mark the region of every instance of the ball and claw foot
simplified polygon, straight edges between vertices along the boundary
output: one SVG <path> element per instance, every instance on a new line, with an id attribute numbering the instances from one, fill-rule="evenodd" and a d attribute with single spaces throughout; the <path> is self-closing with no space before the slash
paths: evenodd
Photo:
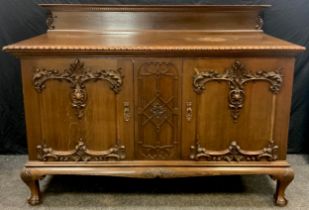
<path id="1" fill-rule="evenodd" d="M 28 203 L 33 206 L 36 205 L 40 204 L 40 197 L 39 196 L 35 196 L 31 195 L 27 200 Z"/>
<path id="2" fill-rule="evenodd" d="M 30 169 L 24 168 L 21 173 L 21 178 L 26 185 L 27 185 L 30 190 L 31 194 L 30 196 L 27 200 L 30 205 L 35 205 L 39 204 L 41 200 L 40 197 L 39 181 L 37 181 L 41 178 L 32 174 Z"/>
<path id="3" fill-rule="evenodd" d="M 290 168 L 283 173 L 284 174 L 275 175 L 274 177 L 277 181 L 276 191 L 274 195 L 274 201 L 275 205 L 280 206 L 282 207 L 287 205 L 288 204 L 288 200 L 285 197 L 285 191 L 287 187 L 292 181 L 294 178 L 294 173 L 292 169 Z"/>

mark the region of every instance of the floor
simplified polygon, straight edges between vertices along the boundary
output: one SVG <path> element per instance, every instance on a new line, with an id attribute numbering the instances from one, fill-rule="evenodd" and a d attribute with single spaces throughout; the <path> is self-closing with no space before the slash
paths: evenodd
<path id="1" fill-rule="evenodd" d="M 241 209 L 245 210 L 256 209 L 262 210 L 267 209 L 273 209 L 296 210 L 300 209 L 309 210 L 309 155 L 289 155 L 288 159 L 295 171 L 295 179 L 289 187 L 286 192 L 289 202 L 288 206 L 283 208 L 273 206 L 272 197 L 275 187 L 275 183 L 267 176 L 235 176 L 213 177 L 178 179 L 154 179 L 150 180 L 104 177 L 66 176 L 48 176 L 41 183 L 41 187 L 44 192 L 43 204 L 33 207 L 29 206 L 26 202 L 26 199 L 29 194 L 28 189 L 20 179 L 19 174 L 21 168 L 26 161 L 27 157 L 23 155 L 0 155 L 0 210 L 31 209 L 39 210 L 54 209 L 76 210 L 81 209 L 129 210 L 156 209 L 163 210 L 167 209 L 172 210 L 190 209 L 188 210 L 213 209 L 219 210 L 230 209 Z"/>

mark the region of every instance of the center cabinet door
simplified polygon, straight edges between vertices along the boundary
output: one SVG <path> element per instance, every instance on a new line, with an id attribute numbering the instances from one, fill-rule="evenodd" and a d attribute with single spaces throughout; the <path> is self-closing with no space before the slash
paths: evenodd
<path id="1" fill-rule="evenodd" d="M 46 161 L 97 161 L 133 159 L 133 120 L 131 114 L 133 103 L 133 72 L 131 59 L 122 59 L 95 57 L 68 58 L 52 57 L 54 58 L 26 59 L 23 62 L 23 80 L 25 99 L 25 106 L 27 118 L 27 128 L 28 138 L 31 138 L 29 145 L 30 158 Z"/>
<path id="2" fill-rule="evenodd" d="M 181 155 L 180 150 L 180 145 L 181 107 L 180 103 L 181 99 L 181 59 L 171 59 L 153 58 L 141 59 L 134 59 L 135 113 L 135 155 L 136 159 L 153 160 L 158 160 L 162 159 L 171 160 L 175 160 L 180 159 Z"/>

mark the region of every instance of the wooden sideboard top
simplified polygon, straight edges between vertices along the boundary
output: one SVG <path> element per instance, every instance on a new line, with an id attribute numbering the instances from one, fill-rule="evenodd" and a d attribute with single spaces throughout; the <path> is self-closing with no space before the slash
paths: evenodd
<path id="1" fill-rule="evenodd" d="M 229 5 L 225 4 L 118 4 L 120 5 L 114 4 L 38 4 L 43 7 L 54 10 L 69 11 L 99 11 L 107 10 L 118 11 L 150 11 L 186 11 L 194 9 L 195 10 L 204 10 L 202 11 L 211 10 L 222 10 L 226 11 L 231 10 L 235 11 L 235 7 L 238 10 L 244 10 L 253 9 L 253 10 L 270 7 L 272 6 L 268 4 L 260 4 L 256 5 L 252 4 L 245 5 L 237 4 L 233 4 Z"/>
<path id="2" fill-rule="evenodd" d="M 231 54 L 256 55 L 260 54 L 267 55 L 292 55 L 305 49 L 305 48 L 273 37 L 262 33 L 216 33 L 194 32 L 166 32 L 144 31 L 142 32 L 109 32 L 100 34 L 77 32 L 52 32 L 45 34 L 11 45 L 5 47 L 4 50 L 17 55 L 46 55 L 69 54 L 98 54 L 121 55 L 145 55 L 145 53 L 152 55 L 160 54 L 165 55 L 173 55 L 177 56 L 182 55 L 187 56 L 206 55 L 218 55 L 222 54 L 226 55 Z"/>
<path id="3" fill-rule="evenodd" d="M 257 55 L 278 55 L 293 56 L 305 48 L 270 36 L 263 33 L 262 28 L 263 21 L 259 16 L 259 12 L 268 5 L 230 5 L 155 5 L 150 6 L 140 5 L 64 5 L 54 4 L 52 5 L 41 5 L 49 10 L 50 14 L 47 23 L 49 29 L 47 33 L 15 44 L 4 47 L 4 50 L 19 56 L 28 55 L 49 55 L 78 54 L 89 55 L 93 54 L 112 55 L 130 55 L 155 56 L 213 56 L 225 54 L 248 56 Z"/>

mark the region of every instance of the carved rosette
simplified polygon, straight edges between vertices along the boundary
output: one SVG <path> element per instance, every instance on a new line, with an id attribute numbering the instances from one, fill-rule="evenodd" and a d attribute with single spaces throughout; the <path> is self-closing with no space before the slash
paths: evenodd
<path id="1" fill-rule="evenodd" d="M 153 104 L 152 105 L 150 110 L 153 115 L 155 118 L 159 118 L 167 111 L 164 105 L 162 104 L 158 101 L 157 101 Z"/>
<path id="2" fill-rule="evenodd" d="M 68 151 L 56 151 L 46 145 L 38 145 L 37 148 L 37 156 L 38 160 L 45 161 L 86 161 L 84 162 L 91 161 L 98 161 L 117 160 L 121 160 L 125 159 L 125 147 L 126 146 L 117 144 L 111 148 L 107 150 L 103 151 L 97 151 L 89 150 L 81 138 L 74 150 Z"/>
<path id="3" fill-rule="evenodd" d="M 84 114 L 84 109 L 86 106 L 87 97 L 87 93 L 84 88 L 82 88 L 78 85 L 73 89 L 71 93 L 71 97 L 72 107 L 73 108 L 76 110 L 76 114 L 78 118 L 82 118 L 82 117 Z"/>
<path id="4" fill-rule="evenodd" d="M 204 148 L 199 145 L 201 144 L 192 145 L 190 149 L 191 151 L 190 155 L 190 159 L 195 160 L 219 161 L 238 161 L 236 162 L 243 161 L 259 161 L 261 160 L 274 161 L 278 159 L 278 147 L 273 141 L 269 141 L 269 142 L 266 147 L 261 150 L 255 151 L 248 151 L 241 149 L 239 145 L 234 141 L 233 141 L 226 150 L 218 151 L 213 151 L 207 150 Z"/>
<path id="5" fill-rule="evenodd" d="M 123 83 L 121 74 L 120 69 L 114 70 L 101 70 L 94 72 L 89 70 L 85 68 L 84 63 L 80 62 L 77 58 L 74 63 L 71 64 L 69 69 L 66 69 L 62 72 L 52 69 L 45 69 L 37 68 L 34 73 L 33 78 L 33 83 L 36 90 L 40 93 L 46 87 L 45 83 L 49 80 L 54 80 L 65 81 L 71 84 L 72 91 L 71 96 L 72 107 L 75 111 L 78 118 L 82 118 L 84 114 L 84 110 L 86 106 L 87 98 L 87 93 L 85 83 L 92 81 L 104 80 L 108 82 L 112 91 L 116 94 L 119 93 L 122 83 Z"/>
<path id="6" fill-rule="evenodd" d="M 283 82 L 282 76 L 279 70 L 273 71 L 257 71 L 256 73 L 252 73 L 246 70 L 244 65 L 239 61 L 236 60 L 231 67 L 222 74 L 212 70 L 205 71 L 201 72 L 197 69 L 195 69 L 196 72 L 193 76 L 193 86 L 194 90 L 197 94 L 201 94 L 205 90 L 205 86 L 207 82 L 215 81 L 220 82 L 224 81 L 228 83 L 230 89 L 229 93 L 228 102 L 229 100 L 228 106 L 231 112 L 231 115 L 235 123 L 239 119 L 240 112 L 244 105 L 245 97 L 244 85 L 249 82 L 263 81 L 270 83 L 270 90 L 273 94 L 277 94 L 280 90 Z"/>

